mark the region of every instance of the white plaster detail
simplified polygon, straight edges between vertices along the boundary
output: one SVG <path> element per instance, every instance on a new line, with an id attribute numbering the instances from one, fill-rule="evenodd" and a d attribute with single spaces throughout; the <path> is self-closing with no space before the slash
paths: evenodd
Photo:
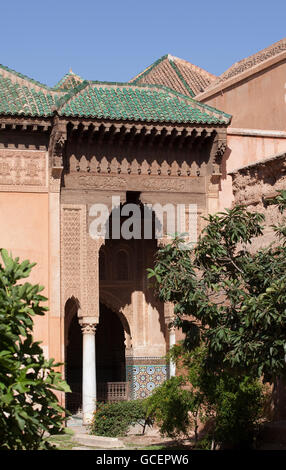
<path id="1" fill-rule="evenodd" d="M 86 425 L 90 424 L 93 417 L 93 414 L 96 408 L 96 362 L 95 343 L 95 339 L 96 323 L 81 323 L 82 330 L 83 336 L 83 368 L 82 391 L 82 402 L 83 424 Z"/>

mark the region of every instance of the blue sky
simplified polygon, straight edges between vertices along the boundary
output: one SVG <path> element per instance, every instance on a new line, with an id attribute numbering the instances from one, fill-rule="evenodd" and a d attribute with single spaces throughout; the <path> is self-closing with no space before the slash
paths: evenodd
<path id="1" fill-rule="evenodd" d="M 50 0 L 46 1 L 34 0 L 2 0 L 0 4 L 0 63 L 50 86 L 56 84 L 69 69 L 87 79 L 109 81 L 127 81 L 163 55 L 168 53 L 187 60 L 217 75 L 221 73 L 235 62 L 254 53 L 286 36 L 286 0 L 242 0 L 234 2 L 233 0 L 164 0 L 118 0 Z"/>

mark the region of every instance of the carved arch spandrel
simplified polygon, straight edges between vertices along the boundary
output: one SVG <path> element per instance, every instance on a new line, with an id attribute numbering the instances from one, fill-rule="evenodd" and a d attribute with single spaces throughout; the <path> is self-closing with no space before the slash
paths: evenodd
<path id="1" fill-rule="evenodd" d="M 61 302 L 62 306 L 61 311 L 64 312 L 64 306 L 69 298 L 76 298 L 81 312 L 85 313 L 87 309 L 87 290 L 86 286 L 87 282 L 87 270 L 86 227 L 86 209 L 85 205 L 62 205 L 61 210 Z"/>

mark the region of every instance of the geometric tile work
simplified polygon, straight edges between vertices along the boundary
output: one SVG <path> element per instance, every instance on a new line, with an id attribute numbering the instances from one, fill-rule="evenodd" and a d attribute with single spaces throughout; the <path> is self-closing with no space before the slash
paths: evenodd
<path id="1" fill-rule="evenodd" d="M 166 361 L 162 358 L 157 357 L 155 358 L 133 358 L 132 363 L 126 364 L 126 379 L 130 384 L 130 393 L 131 399 L 142 399 L 150 395 L 155 388 L 163 383 L 168 377 L 168 371 L 169 367 L 166 365 Z"/>

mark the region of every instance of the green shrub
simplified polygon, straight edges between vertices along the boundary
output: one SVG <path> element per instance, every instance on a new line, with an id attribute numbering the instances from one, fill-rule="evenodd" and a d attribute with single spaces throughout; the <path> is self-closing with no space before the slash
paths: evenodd
<path id="1" fill-rule="evenodd" d="M 46 360 L 39 343 L 33 341 L 33 316 L 46 314 L 47 308 L 41 305 L 47 299 L 39 294 L 44 289 L 38 285 L 32 285 L 27 282 L 22 284 L 21 280 L 28 277 L 34 264 L 25 261 L 20 264 L 18 258 L 13 259 L 5 249 L 0 250 L 3 262 L 0 266 L 0 450 L 34 450 L 51 447 L 45 439 L 46 433 L 53 434 L 59 434 L 64 431 L 65 410 L 60 406 L 54 391 L 70 392 L 70 388 L 61 378 L 60 373 L 55 370 L 60 364 L 54 363 L 54 359 Z"/>
<path id="2" fill-rule="evenodd" d="M 239 448 L 249 448 L 253 447 L 255 436 L 258 429 L 258 423 L 262 413 L 264 397 L 263 392 L 263 388 L 260 382 L 249 377 L 237 378 L 228 376 L 220 379 L 216 388 L 215 399 L 215 408 L 216 416 L 215 420 L 214 439 L 216 443 L 222 443 L 224 447 Z"/>
<path id="3" fill-rule="evenodd" d="M 262 416 L 264 402 L 267 397 L 264 392 L 264 387 L 259 380 L 252 377 L 231 374 L 227 371 L 213 371 L 206 367 L 206 346 L 201 346 L 191 351 L 185 350 L 184 345 L 176 345 L 168 355 L 176 364 L 178 372 L 184 370 L 185 375 L 173 377 L 154 390 L 153 394 L 146 400 L 147 410 L 147 416 L 152 417 L 158 425 L 162 434 L 171 437 L 178 437 L 182 434 L 188 436 L 192 430 L 195 434 L 196 448 L 220 448 L 224 447 L 237 448 L 253 447 L 255 437 L 259 421 Z M 204 437 L 197 432 L 200 423 L 209 425 L 204 430 Z"/>
<path id="4" fill-rule="evenodd" d="M 179 437 L 181 434 L 188 435 L 190 429 L 191 423 L 189 412 L 193 407 L 193 395 L 190 391 L 182 389 L 182 386 L 185 385 L 185 380 L 181 377 L 173 377 L 155 389 L 151 396 L 147 398 L 146 402 L 147 412 L 147 416 L 156 422 L 160 429 L 161 434 L 170 437 Z"/>
<path id="5" fill-rule="evenodd" d="M 130 426 L 138 423 L 142 425 L 142 429 L 143 431 L 146 423 L 145 418 L 146 417 L 144 400 L 133 400 L 131 401 L 126 401 L 110 403 L 97 403 L 97 408 L 90 426 L 90 433 L 96 435 L 112 437 L 122 436 L 126 435 Z"/>

